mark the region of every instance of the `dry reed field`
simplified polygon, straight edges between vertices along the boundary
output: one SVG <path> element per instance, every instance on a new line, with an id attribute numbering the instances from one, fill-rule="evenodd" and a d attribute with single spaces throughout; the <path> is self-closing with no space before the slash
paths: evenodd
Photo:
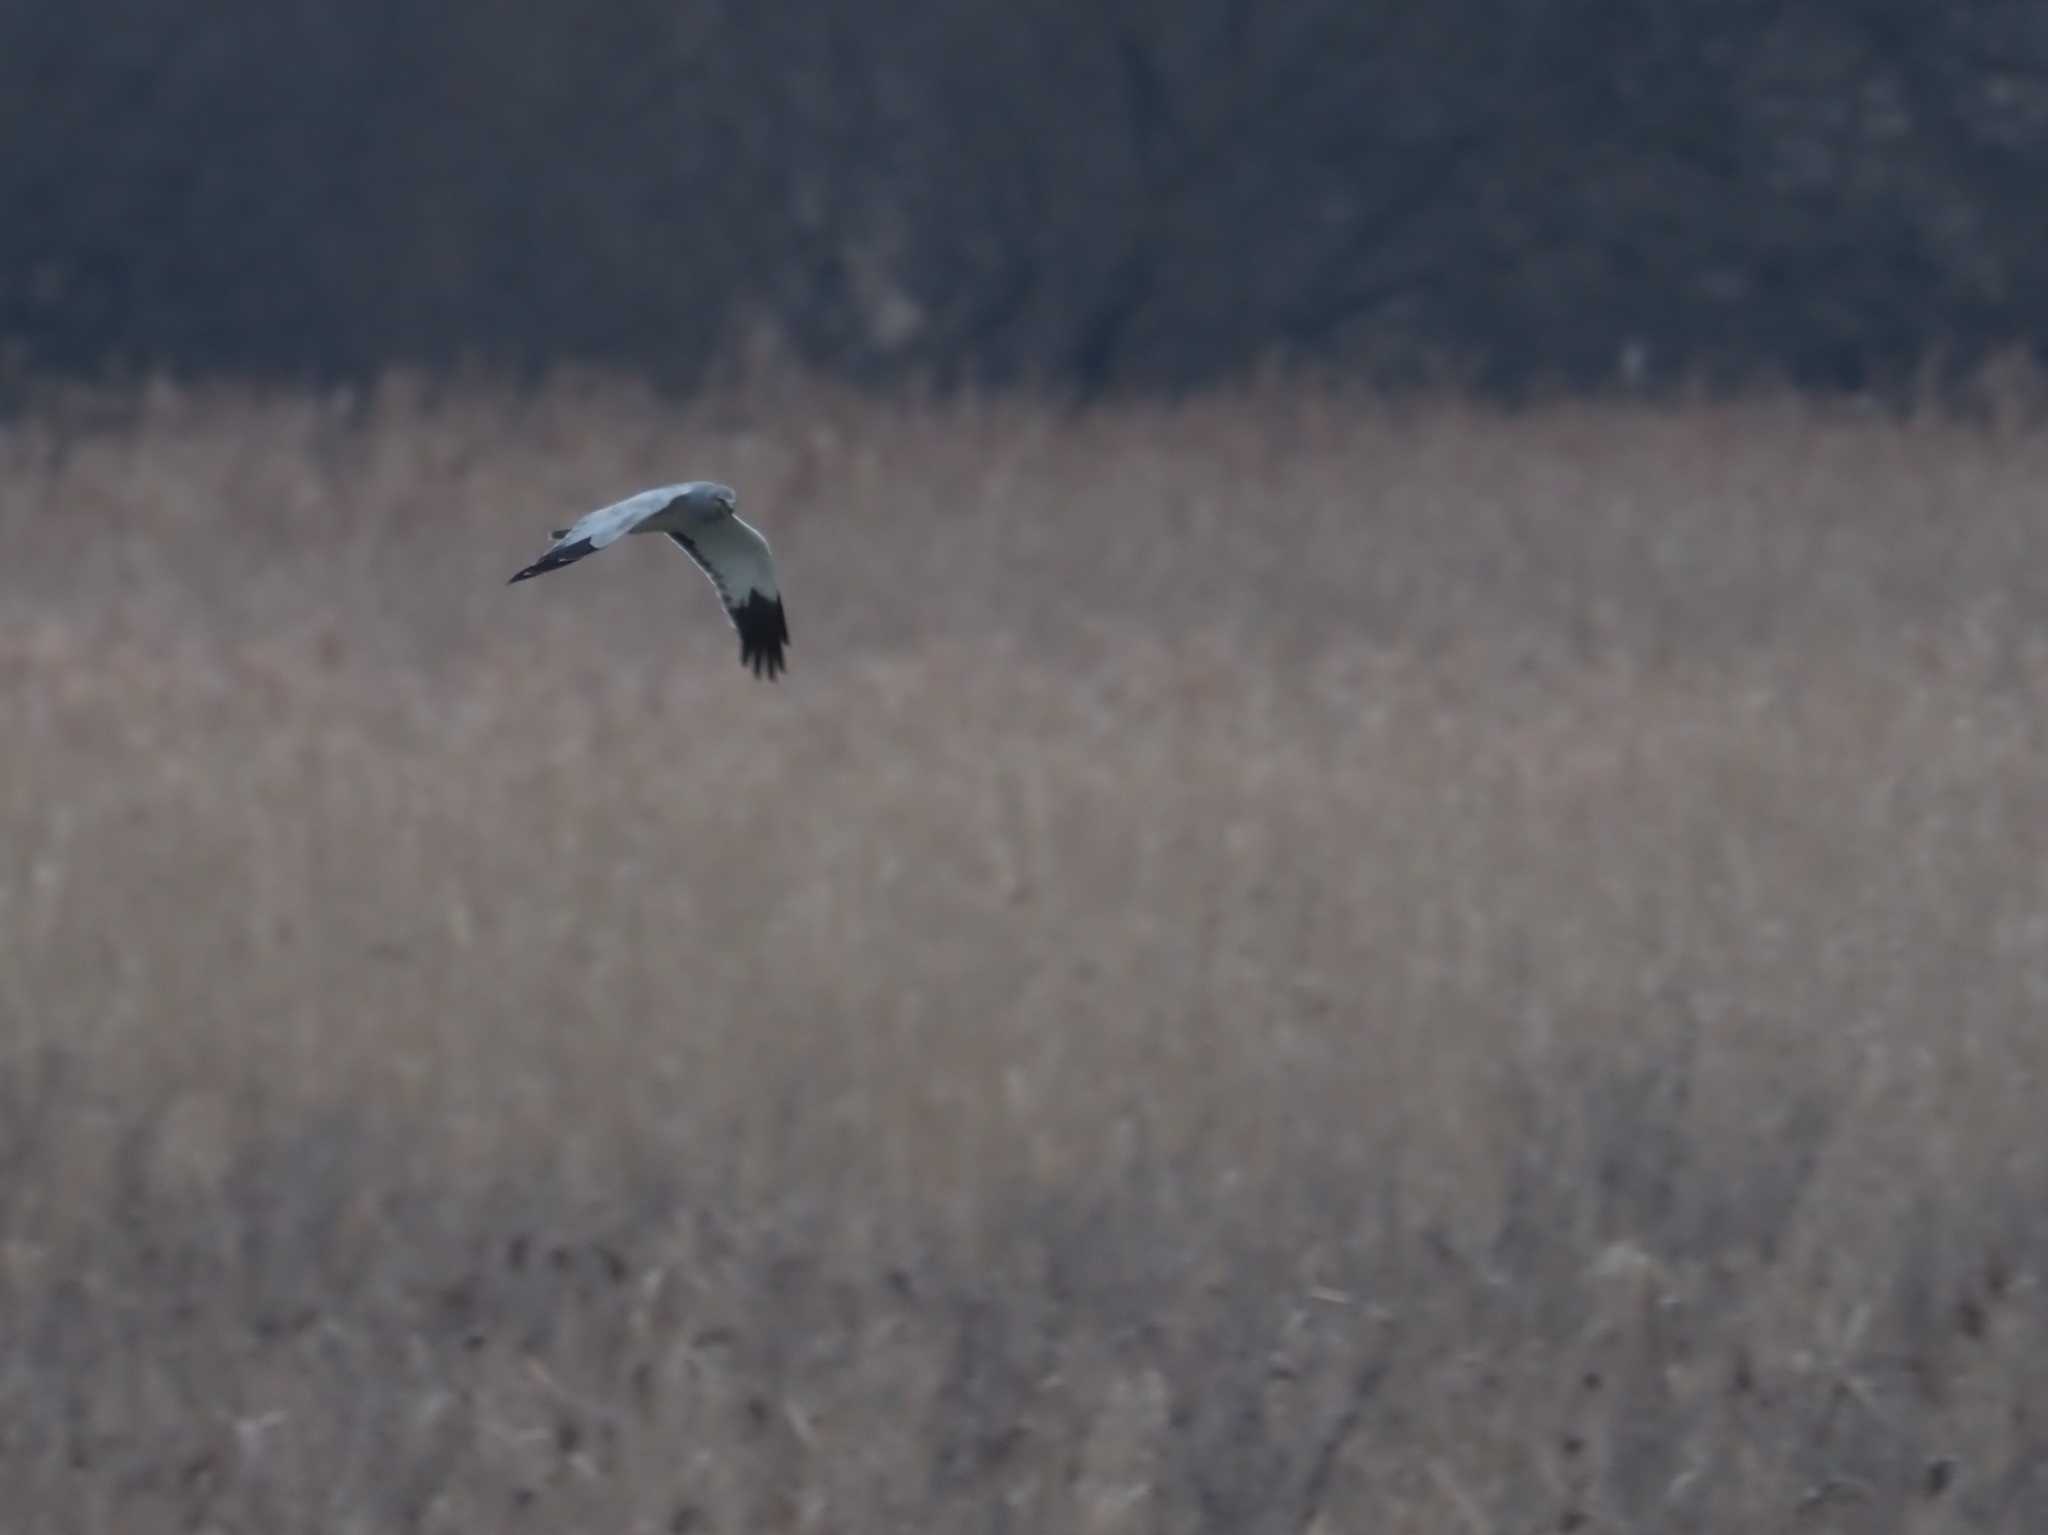
<path id="1" fill-rule="evenodd" d="M 679 407 L 603 381 L 435 390 L 397 380 L 360 397 L 179 392 L 45 401 L 0 427 L 0 1504 L 9 1532 L 300 1531 L 2035 1532 L 2048 1527 L 2048 565 L 2041 538 L 2048 437 L 2020 423 L 1879 419 L 1787 401 L 1500 412 L 1285 389 L 1073 415 L 1026 403 L 879 404 L 792 383 Z M 782 684 L 748 678 L 706 584 L 659 539 L 508 589 L 563 513 L 692 474 L 729 479 L 777 547 L 795 645 Z"/>

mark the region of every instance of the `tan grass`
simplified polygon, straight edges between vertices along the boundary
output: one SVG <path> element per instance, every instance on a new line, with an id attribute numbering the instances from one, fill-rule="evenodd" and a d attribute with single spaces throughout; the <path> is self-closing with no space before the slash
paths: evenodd
<path id="1" fill-rule="evenodd" d="M 1070 417 L 1023 403 L 894 408 L 791 385 L 681 409 L 599 381 L 439 394 L 398 381 L 366 399 L 178 394 L 48 405 L 0 433 L 0 1500 L 9 1530 L 2034 1530 L 2048 1526 L 2048 1081 L 2048 569 L 2039 538 L 2048 438 L 1827 415 L 1795 403 L 1495 414 L 1283 392 Z M 778 546 L 796 644 L 785 684 L 753 683 L 699 580 L 663 549 L 638 547 L 539 584 L 503 586 L 559 514 L 682 473 L 730 478 Z"/>

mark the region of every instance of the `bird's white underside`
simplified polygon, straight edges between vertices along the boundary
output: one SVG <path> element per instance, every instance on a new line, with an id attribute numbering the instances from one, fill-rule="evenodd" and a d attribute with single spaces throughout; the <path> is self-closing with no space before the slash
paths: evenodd
<path id="1" fill-rule="evenodd" d="M 722 507 L 709 515 L 685 509 L 679 504 L 701 481 L 647 490 L 584 515 L 555 542 L 556 548 L 588 540 L 593 551 L 605 548 L 629 533 L 676 533 L 688 538 L 697 562 L 728 606 L 744 601 L 751 590 L 773 600 L 779 597 L 771 550 L 758 531 Z"/>

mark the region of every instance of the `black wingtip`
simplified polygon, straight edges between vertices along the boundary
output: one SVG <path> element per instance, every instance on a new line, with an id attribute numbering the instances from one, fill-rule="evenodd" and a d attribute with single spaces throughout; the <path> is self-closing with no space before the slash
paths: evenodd
<path id="1" fill-rule="evenodd" d="M 784 650 L 790 640 L 781 600 L 769 598 L 757 591 L 750 591 L 745 602 L 730 610 L 740 638 L 742 664 L 749 667 L 757 677 L 776 680 L 786 668 Z"/>
<path id="2" fill-rule="evenodd" d="M 575 543 L 550 550 L 538 560 L 510 577 L 507 584 L 514 584 L 549 572 L 571 563 L 593 552 L 593 546 L 587 538 Z"/>

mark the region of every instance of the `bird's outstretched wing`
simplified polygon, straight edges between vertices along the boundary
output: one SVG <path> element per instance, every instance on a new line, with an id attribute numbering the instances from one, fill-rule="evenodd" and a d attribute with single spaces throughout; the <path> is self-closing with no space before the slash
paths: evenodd
<path id="1" fill-rule="evenodd" d="M 512 576 L 508 585 L 559 569 L 610 545 L 642 523 L 666 509 L 673 497 L 666 492 L 645 492 L 588 513 L 569 528 L 553 532 L 554 544 L 536 561 Z"/>
<path id="2" fill-rule="evenodd" d="M 667 536 L 688 555 L 714 586 L 739 636 L 742 664 L 750 666 L 756 675 L 775 679 L 785 668 L 784 649 L 790 640 L 776 579 L 771 551 L 765 539 L 751 526 L 732 515 L 704 529 L 689 532 L 669 531 Z"/>

